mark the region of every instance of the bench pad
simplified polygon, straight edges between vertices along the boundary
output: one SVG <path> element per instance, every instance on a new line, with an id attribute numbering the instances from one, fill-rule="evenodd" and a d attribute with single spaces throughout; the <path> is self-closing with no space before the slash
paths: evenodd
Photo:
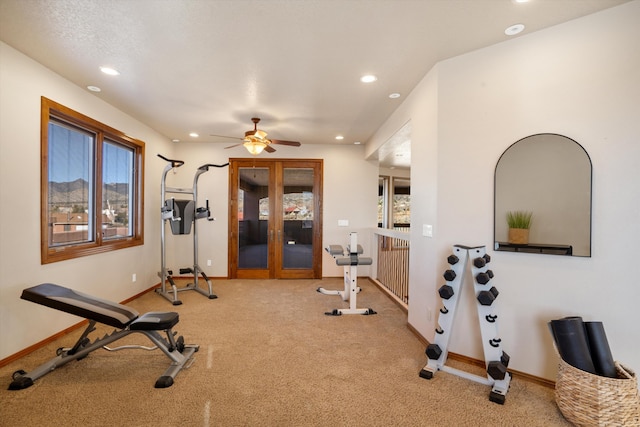
<path id="1" fill-rule="evenodd" d="M 144 314 L 130 324 L 130 330 L 136 330 L 140 331 L 145 330 L 166 330 L 171 328 L 177 324 L 179 320 L 179 315 L 175 312 L 149 312 Z"/>
<path id="2" fill-rule="evenodd" d="M 49 283 L 45 283 L 30 288 L 24 289 L 21 296 L 22 299 L 36 303 L 101 323 L 118 328 L 123 329 L 139 317 L 139 313 L 135 310 L 127 306 L 91 296 L 65 287 Z"/>

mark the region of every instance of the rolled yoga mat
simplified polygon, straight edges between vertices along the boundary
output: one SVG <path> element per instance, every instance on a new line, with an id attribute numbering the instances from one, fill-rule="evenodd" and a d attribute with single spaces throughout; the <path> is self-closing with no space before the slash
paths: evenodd
<path id="1" fill-rule="evenodd" d="M 591 357 L 597 374 L 603 376 L 611 378 L 618 378 L 618 375 L 602 322 L 594 322 L 593 321 L 584 323 L 590 350 Z"/>
<path id="2" fill-rule="evenodd" d="M 584 371 L 596 374 L 595 368 L 591 356 L 585 327 L 581 317 L 568 317 L 563 319 L 553 320 L 549 323 L 560 355 L 564 361 L 573 366 Z"/>

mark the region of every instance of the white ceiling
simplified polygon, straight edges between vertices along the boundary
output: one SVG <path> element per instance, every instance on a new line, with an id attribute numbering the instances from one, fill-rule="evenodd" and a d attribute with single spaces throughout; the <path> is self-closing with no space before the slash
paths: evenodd
<path id="1" fill-rule="evenodd" d="M 259 128 L 268 132 L 271 138 L 300 141 L 304 144 L 342 144 L 365 143 L 436 62 L 507 40 L 504 29 L 519 22 L 526 25 L 525 31 L 516 37 L 620 4 L 626 0 L 531 0 L 523 5 L 511 0 L 13 0 L 0 0 L 0 39 L 83 88 L 91 84 L 103 90 L 95 95 L 143 122 L 170 139 L 193 140 L 188 133 L 197 132 L 204 143 L 230 144 L 230 139 L 208 136 L 214 134 L 239 137 L 252 128 L 251 117 L 263 118 Z M 116 68 L 121 74 L 115 77 L 102 74 L 98 67 L 105 65 Z M 374 73 L 379 79 L 370 85 L 359 82 L 361 75 Z M 394 91 L 402 95 L 395 100 L 388 97 Z M 343 134 L 342 142 L 334 138 Z"/>

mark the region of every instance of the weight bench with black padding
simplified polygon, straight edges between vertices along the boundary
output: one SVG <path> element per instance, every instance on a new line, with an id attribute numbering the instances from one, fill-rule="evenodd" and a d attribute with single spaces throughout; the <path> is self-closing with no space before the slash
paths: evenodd
<path id="1" fill-rule="evenodd" d="M 22 370 L 14 372 L 9 390 L 20 390 L 33 385 L 34 381 L 61 366 L 73 360 L 80 360 L 93 351 L 102 348 L 112 351 L 128 348 L 140 348 L 148 350 L 160 349 L 171 361 L 170 366 L 155 383 L 155 388 L 166 388 L 172 385 L 175 377 L 183 368 L 191 365 L 194 355 L 199 349 L 199 345 L 185 345 L 183 337 L 175 338 L 176 333 L 171 330 L 180 320 L 177 312 L 151 312 L 141 315 L 133 309 L 124 305 L 98 298 L 55 284 L 45 283 L 23 290 L 21 298 L 39 304 L 85 318 L 89 321 L 88 326 L 72 348 L 58 348 L 56 357 L 28 373 Z M 133 333 L 139 333 L 144 335 L 154 343 L 155 347 L 147 347 L 136 345 L 129 345 L 111 349 L 107 345 Z M 96 323 L 101 323 L 117 328 L 113 332 L 91 342 L 88 335 L 95 330 Z"/>

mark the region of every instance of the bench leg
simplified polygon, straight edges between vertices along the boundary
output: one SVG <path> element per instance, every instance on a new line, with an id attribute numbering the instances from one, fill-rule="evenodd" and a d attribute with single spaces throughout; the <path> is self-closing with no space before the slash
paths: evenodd
<path id="1" fill-rule="evenodd" d="M 21 370 L 17 371 L 13 374 L 13 380 L 8 389 L 11 390 L 19 390 L 32 386 L 33 382 L 54 370 L 73 360 L 79 360 L 85 357 L 91 352 L 120 339 L 132 332 L 128 330 L 115 331 L 110 335 L 108 335 L 91 343 L 88 337 L 89 333 L 95 330 L 95 321 L 90 321 L 86 329 L 73 347 L 68 349 L 60 347 L 57 351 L 57 356 L 28 373 Z"/>
<path id="2" fill-rule="evenodd" d="M 184 368 L 188 368 L 194 362 L 194 353 L 199 350 L 199 345 L 185 345 L 182 336 L 175 340 L 171 329 L 164 331 L 168 338 L 164 338 L 158 331 L 133 330 L 127 329 L 114 331 L 111 335 L 106 335 L 91 343 L 88 337 L 89 333 L 95 330 L 95 321 L 90 321 L 89 325 L 73 347 L 69 349 L 61 348 L 57 350 L 57 356 L 28 373 L 22 370 L 14 372 L 8 390 L 20 390 L 30 387 L 38 379 L 71 361 L 82 359 L 93 351 L 104 347 L 134 332 L 140 333 L 148 337 L 171 361 L 170 366 L 156 382 L 155 388 L 165 388 L 171 386 L 176 375 Z M 126 346 L 125 348 L 134 348 L 137 346 Z"/>

